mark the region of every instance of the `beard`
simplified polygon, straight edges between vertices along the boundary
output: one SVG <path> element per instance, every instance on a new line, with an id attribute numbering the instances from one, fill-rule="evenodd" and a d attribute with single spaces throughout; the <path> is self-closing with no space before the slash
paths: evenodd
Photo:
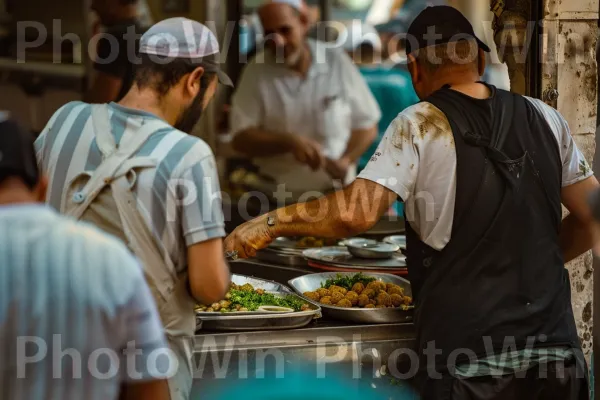
<path id="1" fill-rule="evenodd" d="M 201 91 L 194 99 L 191 105 L 186 108 L 182 113 L 174 127 L 179 130 L 185 133 L 190 134 L 192 133 L 193 129 L 201 118 L 204 107 L 204 103 L 205 91 Z"/>

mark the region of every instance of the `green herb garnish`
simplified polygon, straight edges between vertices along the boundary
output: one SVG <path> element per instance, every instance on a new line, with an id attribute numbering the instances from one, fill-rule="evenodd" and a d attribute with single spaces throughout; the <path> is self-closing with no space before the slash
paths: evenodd
<path id="1" fill-rule="evenodd" d="M 302 308 L 307 302 L 293 296 L 278 297 L 270 293 L 266 293 L 260 294 L 254 291 L 236 290 L 230 290 L 231 297 L 230 300 L 233 306 L 239 305 L 249 311 L 255 311 L 262 306 L 274 306 L 290 308 L 300 312 Z"/>
<path id="2" fill-rule="evenodd" d="M 327 288 L 333 285 L 342 287 L 350 291 L 356 283 L 361 283 L 365 286 L 369 283 L 377 280 L 371 277 L 366 276 L 362 273 L 358 273 L 352 276 L 345 276 L 338 273 L 335 279 L 328 279 L 324 284 L 320 284 L 322 288 Z"/>

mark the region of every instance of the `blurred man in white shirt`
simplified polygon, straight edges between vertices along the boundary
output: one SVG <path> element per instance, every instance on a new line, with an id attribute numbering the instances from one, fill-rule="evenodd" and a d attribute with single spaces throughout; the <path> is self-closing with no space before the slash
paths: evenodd
<path id="1" fill-rule="evenodd" d="M 160 320 L 140 266 L 122 243 L 92 227 L 60 216 L 48 206 L 38 204 L 45 196 L 47 181 L 38 174 L 32 138 L 11 121 L 5 120 L 0 123 L 0 347 L 0 385 L 3 399 L 97 400 L 118 399 L 143 400 L 169 400 L 169 394 L 166 379 L 169 368 L 168 357 L 157 357 L 168 350 Z"/>

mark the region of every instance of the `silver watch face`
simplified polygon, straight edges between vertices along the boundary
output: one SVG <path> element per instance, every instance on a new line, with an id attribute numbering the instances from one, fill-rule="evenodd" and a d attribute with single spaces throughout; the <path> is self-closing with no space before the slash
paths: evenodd
<path id="1" fill-rule="evenodd" d="M 275 225 L 275 218 L 273 217 L 268 217 L 267 220 L 267 225 L 272 227 L 273 226 Z"/>

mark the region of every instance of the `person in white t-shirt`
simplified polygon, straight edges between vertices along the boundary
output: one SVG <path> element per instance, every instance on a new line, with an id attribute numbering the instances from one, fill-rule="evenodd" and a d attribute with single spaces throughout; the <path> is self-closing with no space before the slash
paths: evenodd
<path id="1" fill-rule="evenodd" d="M 600 186 L 589 165 L 577 147 L 562 115 L 538 99 L 520 96 L 480 82 L 489 47 L 476 37 L 471 24 L 458 10 L 445 6 L 426 8 L 411 24 L 407 42 L 408 66 L 420 103 L 406 109 L 393 121 L 371 161 L 352 185 L 345 189 L 310 202 L 293 205 L 266 214 L 237 228 L 225 241 L 225 250 L 236 251 L 241 258 L 253 256 L 277 237 L 310 236 L 337 238 L 356 236 L 370 229 L 399 196 L 406 202 L 407 264 L 415 306 L 417 374 L 414 382 L 423 400 L 588 399 L 585 364 L 572 310 L 568 272 L 563 265 L 589 250 L 593 244 L 593 216 L 588 199 Z M 562 221 L 561 203 L 571 214 Z"/>
<path id="2" fill-rule="evenodd" d="M 292 193 L 292 198 L 297 199 L 307 191 L 325 192 L 334 189 L 334 179 L 348 185 L 356 176 L 356 162 L 376 137 L 381 114 L 377 103 L 360 73 L 343 50 L 335 45 L 306 38 L 310 24 L 305 5 L 301 0 L 274 0 L 268 2 L 258 10 L 265 36 L 265 47 L 245 68 L 233 99 L 230 114 L 230 126 L 234 134 L 233 145 L 234 149 L 252 158 L 262 173 L 274 179 L 277 184 L 285 184 L 285 189 Z"/>
<path id="3" fill-rule="evenodd" d="M 166 400 L 170 399 L 167 382 L 169 377 L 168 346 L 157 309 L 139 263 L 122 242 L 92 226 L 62 216 L 43 202 L 48 186 L 48 179 L 38 171 L 34 149 L 34 137 L 0 112 L 0 356 L 0 385 L 3 399 L 94 400 Z"/>

